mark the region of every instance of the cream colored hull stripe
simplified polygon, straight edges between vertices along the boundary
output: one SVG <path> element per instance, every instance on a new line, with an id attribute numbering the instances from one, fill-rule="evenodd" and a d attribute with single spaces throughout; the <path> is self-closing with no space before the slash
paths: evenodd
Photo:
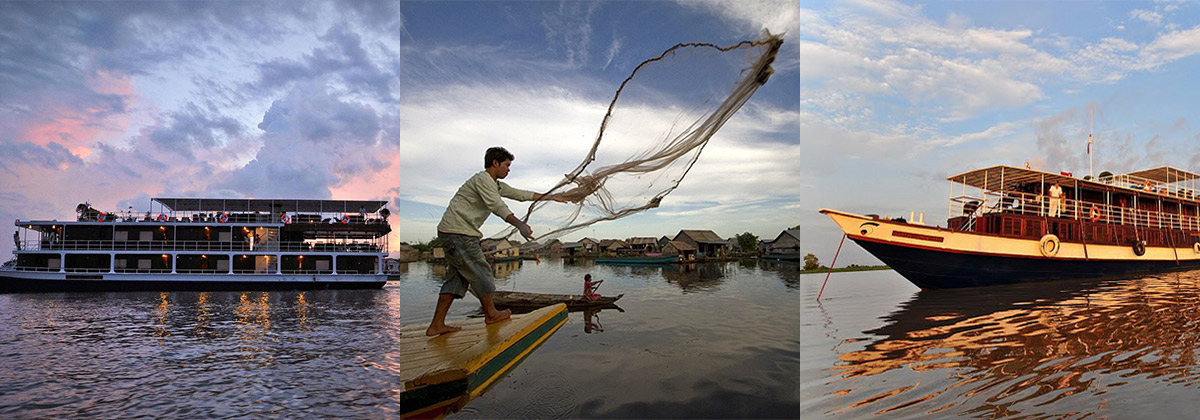
<path id="1" fill-rule="evenodd" d="M 953 231 L 947 229 L 872 219 L 865 216 L 831 210 L 822 208 L 821 212 L 829 216 L 850 237 L 888 243 L 910 245 L 922 248 L 957 252 L 1015 257 L 1048 258 L 1042 255 L 1040 239 L 1023 239 L 1000 237 Z M 1138 257 L 1133 251 L 1132 246 L 1089 244 L 1085 248 L 1083 243 L 1061 242 L 1054 259 L 1101 261 L 1105 260 L 1124 261 L 1130 260 L 1145 261 L 1187 261 L 1200 260 L 1200 253 L 1196 252 L 1197 247 L 1191 244 L 1180 248 L 1162 247 L 1147 247 L 1145 255 Z"/>

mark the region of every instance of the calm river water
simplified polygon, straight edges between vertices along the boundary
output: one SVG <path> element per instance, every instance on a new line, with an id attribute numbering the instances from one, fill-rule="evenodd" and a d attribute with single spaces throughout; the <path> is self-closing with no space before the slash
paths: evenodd
<path id="1" fill-rule="evenodd" d="M 1124 280 L 1056 282 L 954 290 L 920 291 L 893 271 L 833 274 L 820 302 L 814 301 L 825 275 L 802 275 L 802 418 L 1131 418 L 1194 418 L 1200 403 L 1197 397 L 1200 371 L 1200 271 L 1164 274 Z"/>
<path id="2" fill-rule="evenodd" d="M 423 263 L 408 264 L 402 277 L 380 290 L 285 292 L 60 293 L 0 295 L 0 418 L 392 418 L 400 412 L 395 331 L 403 324 L 426 324 L 431 316 L 442 267 Z M 625 293 L 620 308 L 592 314 L 572 313 L 564 326 L 487 393 L 454 416 L 458 418 L 701 417 L 797 418 L 801 416 L 800 279 L 795 265 L 779 267 L 751 262 L 656 268 L 595 266 L 588 262 L 553 260 L 498 265 L 499 289 L 578 294 L 585 272 L 605 281 L 601 294 Z M 451 307 L 451 321 L 476 313 L 479 301 L 469 296 Z"/>

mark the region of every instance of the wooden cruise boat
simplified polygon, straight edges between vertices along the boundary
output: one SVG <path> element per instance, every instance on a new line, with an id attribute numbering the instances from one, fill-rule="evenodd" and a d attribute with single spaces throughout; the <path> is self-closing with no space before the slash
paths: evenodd
<path id="1" fill-rule="evenodd" d="M 1167 166 L 1118 175 L 1103 173 L 1096 179 L 1080 179 L 1065 173 L 1053 173 L 1000 165 L 952 176 L 947 228 L 931 226 L 907 220 L 856 214 L 827 209 L 820 209 L 852 240 L 922 289 L 967 287 L 1019 282 L 1074 278 L 1115 277 L 1165 271 L 1200 268 L 1200 187 L 1198 174 Z M 1056 204 L 1049 191 L 1056 182 L 1063 190 Z"/>
<path id="2" fill-rule="evenodd" d="M 0 292 L 126 290 L 249 290 L 349 288 L 380 288 L 387 282 L 383 259 L 387 256 L 388 212 L 383 201 L 155 198 L 152 202 L 161 212 L 125 216 L 99 211 L 81 203 L 76 221 L 16 220 L 14 261 L 0 269 Z"/>

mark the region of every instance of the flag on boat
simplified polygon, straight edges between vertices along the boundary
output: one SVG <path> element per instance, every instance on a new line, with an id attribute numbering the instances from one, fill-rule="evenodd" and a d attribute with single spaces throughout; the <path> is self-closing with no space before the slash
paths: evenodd
<path id="1" fill-rule="evenodd" d="M 1089 134 L 1089 136 L 1087 144 L 1087 153 L 1089 156 L 1091 152 L 1092 138 L 1092 134 Z"/>

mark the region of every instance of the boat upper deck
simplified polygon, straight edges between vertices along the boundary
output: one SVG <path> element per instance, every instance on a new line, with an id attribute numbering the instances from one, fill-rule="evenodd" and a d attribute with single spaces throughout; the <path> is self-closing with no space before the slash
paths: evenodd
<path id="1" fill-rule="evenodd" d="M 1152 245 L 1191 244 L 1200 231 L 1200 175 L 1168 166 L 1093 179 L 1077 178 L 1065 173 L 1053 173 L 1002 165 L 998 165 L 950 176 L 951 190 L 948 223 L 949 229 L 1005 236 L 1037 238 L 1048 233 L 1055 233 L 1064 241 L 1085 241 L 1089 243 L 1124 243 L 1133 238 L 1147 241 Z M 1058 183 L 1062 191 L 1057 198 L 1051 196 L 1051 185 Z"/>
<path id="2" fill-rule="evenodd" d="M 379 212 L 388 202 L 385 201 L 343 200 L 279 199 L 223 199 L 201 198 L 154 198 L 153 201 L 159 203 L 169 212 L 226 212 L 253 213 L 257 212 L 274 214 L 289 213 L 314 213 L 318 214 L 333 213 L 349 213 L 372 214 Z"/>
<path id="3" fill-rule="evenodd" d="M 192 198 L 155 198 L 159 212 L 117 214 L 99 211 L 84 203 L 77 207 L 78 218 L 74 221 L 40 220 L 16 220 L 18 229 L 14 234 L 14 252 L 73 251 L 205 252 L 212 251 L 247 252 L 386 252 L 386 237 L 391 231 L 385 201 L 208 199 Z"/>
<path id="4" fill-rule="evenodd" d="M 1079 178 L 1069 175 L 1003 165 L 974 170 L 948 177 L 949 181 L 994 192 L 1033 192 L 1031 186 L 1036 186 L 1038 191 L 1043 191 L 1055 182 L 1065 187 L 1104 192 L 1119 192 L 1151 198 L 1167 198 L 1173 200 L 1187 201 L 1193 204 L 1200 204 L 1200 174 L 1195 173 L 1168 166 L 1148 169 L 1123 174 L 1087 179 Z"/>
<path id="5" fill-rule="evenodd" d="M 148 222 L 170 225 L 193 224 L 251 226 L 280 226 L 287 230 L 330 232 L 369 232 L 375 236 L 388 233 L 390 229 L 386 220 L 389 214 L 385 201 L 349 200 L 255 199 L 167 198 L 153 198 L 157 211 L 141 212 L 110 213 L 97 210 L 86 204 L 82 204 L 76 210 L 78 214 L 77 220 L 68 222 L 53 220 L 16 220 L 16 226 L 45 232 L 67 223 L 76 224 L 106 224 L 132 222 Z"/>

